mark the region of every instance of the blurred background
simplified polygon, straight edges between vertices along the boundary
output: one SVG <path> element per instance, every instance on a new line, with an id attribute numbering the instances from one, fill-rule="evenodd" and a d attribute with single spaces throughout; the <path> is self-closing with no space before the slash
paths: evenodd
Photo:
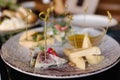
<path id="1" fill-rule="evenodd" d="M 5 6 L 9 7 L 9 8 L 14 6 L 8 6 L 10 5 L 9 3 L 8 5 L 4 3 L 7 2 L 7 1 L 13 3 L 14 5 L 14 3 L 18 5 L 21 5 L 28 8 L 31 8 L 37 11 L 44 11 L 49 7 L 53 5 L 55 6 L 55 12 L 59 14 L 62 14 L 64 11 L 66 3 L 68 6 L 69 13 L 70 12 L 74 14 L 82 14 L 83 12 L 83 8 L 87 6 L 89 7 L 87 13 L 90 14 L 97 14 L 106 15 L 106 11 L 109 10 L 114 18 L 118 20 L 120 23 L 120 8 L 119 10 L 120 6 L 120 0 L 0 0 L 1 1 L 0 6 L 3 8 L 5 8 Z"/>
<path id="2" fill-rule="evenodd" d="M 82 14 L 83 12 L 83 8 L 87 6 L 89 7 L 89 9 L 87 13 L 90 14 L 97 14 L 106 15 L 106 11 L 109 10 L 114 18 L 118 20 L 120 23 L 120 14 L 119 16 L 120 12 L 120 0 L 4 0 L 7 1 L 12 1 L 14 2 L 22 5 L 29 8 L 32 8 L 39 11 L 44 11 L 49 7 L 52 5 L 55 5 L 55 12 L 61 14 L 64 10 L 66 4 L 68 4 L 68 8 L 71 13 Z"/>
<path id="3" fill-rule="evenodd" d="M 20 32 L 21 30 L 25 30 L 25 29 L 27 25 L 25 25 L 26 23 L 31 24 L 28 26 L 29 28 L 43 25 L 44 24 L 40 21 L 39 20 L 38 14 L 43 11 L 45 11 L 52 6 L 54 6 L 54 12 L 50 15 L 55 16 L 59 16 L 63 15 L 65 11 L 66 11 L 73 15 L 75 18 L 73 21 L 74 22 L 78 22 L 78 24 L 82 24 L 83 20 L 81 19 L 81 15 L 87 14 L 88 15 L 86 18 L 86 24 L 89 25 L 94 26 L 94 21 L 96 21 L 96 25 L 95 26 L 98 24 L 103 26 L 104 23 L 104 27 L 107 26 L 108 22 L 107 19 L 107 15 L 106 11 L 110 11 L 111 14 L 113 18 L 113 20 L 111 23 L 110 27 L 111 27 L 116 30 L 120 30 L 119 26 L 120 20 L 120 0 L 0 0 L 0 21 L 1 25 L 0 30 L 0 35 L 3 36 L 2 40 L 1 42 L 5 42 L 6 39 L 3 38 L 7 38 L 7 39 L 14 33 Z M 26 15 L 27 17 L 27 11 L 24 9 L 31 9 L 33 13 L 28 17 L 28 22 L 26 22 L 27 20 Z M 4 36 L 4 35 L 9 34 L 8 36 Z M 96 16 L 91 16 L 91 15 L 95 15 Z M 84 10 L 87 9 L 87 11 Z M 115 26 L 118 25 L 117 27 Z M 79 16 L 76 16 L 77 15 Z M 6 20 L 7 19 L 9 20 Z M 95 20 L 92 20 L 93 19 Z M 10 34 L 9 33 L 10 31 Z"/>

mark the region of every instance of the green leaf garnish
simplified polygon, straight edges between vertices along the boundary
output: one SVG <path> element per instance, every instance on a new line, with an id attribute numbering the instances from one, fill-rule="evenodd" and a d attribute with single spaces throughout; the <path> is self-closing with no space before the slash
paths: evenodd
<path id="1" fill-rule="evenodd" d="M 39 49 L 42 51 L 44 51 L 44 47 L 43 46 L 39 46 Z"/>

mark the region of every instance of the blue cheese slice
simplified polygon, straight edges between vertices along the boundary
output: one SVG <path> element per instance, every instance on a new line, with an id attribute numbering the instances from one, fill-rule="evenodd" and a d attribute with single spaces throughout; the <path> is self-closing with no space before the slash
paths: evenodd
<path id="1" fill-rule="evenodd" d="M 50 54 L 48 56 L 49 58 L 43 61 L 40 59 L 40 54 L 38 54 L 35 64 L 35 68 L 37 68 L 44 69 L 52 66 L 56 66 L 59 67 L 64 65 L 62 64 L 64 64 L 68 61 L 64 59 L 54 55 Z"/>

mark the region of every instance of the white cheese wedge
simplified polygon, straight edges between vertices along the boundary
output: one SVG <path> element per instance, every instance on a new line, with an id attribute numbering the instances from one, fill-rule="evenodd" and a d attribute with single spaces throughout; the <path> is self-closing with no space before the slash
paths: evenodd
<path id="1" fill-rule="evenodd" d="M 81 57 L 78 57 L 74 58 L 70 58 L 70 61 L 76 65 L 76 67 L 81 68 L 79 69 L 85 70 L 86 66 L 85 64 L 85 60 Z"/>
<path id="2" fill-rule="evenodd" d="M 68 56 L 72 53 L 82 50 L 84 49 L 81 48 L 77 48 L 79 49 L 74 48 L 76 49 L 69 48 L 65 48 L 63 51 L 66 56 Z"/>
<path id="3" fill-rule="evenodd" d="M 88 33 L 86 33 L 83 40 L 82 48 L 87 48 L 92 47 L 92 44 L 89 38 Z"/>
<path id="4" fill-rule="evenodd" d="M 72 49 L 68 48 L 64 49 L 64 52 L 67 57 L 68 55 L 69 60 L 77 66 L 75 67 L 81 68 L 79 69 L 85 70 L 86 66 L 86 61 L 87 61 L 89 64 L 97 64 L 104 59 L 104 56 L 99 55 L 101 54 L 101 51 L 99 47 L 93 47 L 91 42 L 87 33 L 86 33 L 83 41 L 82 48 L 76 49 Z M 86 59 L 86 60 L 85 62 L 84 58 L 83 57 L 87 58 Z"/>
<path id="5" fill-rule="evenodd" d="M 98 55 L 89 55 L 84 57 L 86 58 L 86 59 L 89 64 L 97 64 L 103 60 L 104 58 L 104 56 Z M 85 48 L 83 49 L 88 48 L 92 47 L 92 45 L 89 38 L 88 34 L 86 33 L 84 38 L 82 48 Z"/>
<path id="6" fill-rule="evenodd" d="M 100 55 L 88 55 L 90 56 L 85 56 L 88 63 L 91 64 L 97 64 L 103 60 L 104 58 L 104 56 Z"/>
<path id="7" fill-rule="evenodd" d="M 100 49 L 97 47 L 92 47 L 90 48 L 89 48 L 75 52 L 69 55 L 69 57 L 80 57 L 92 55 L 100 55 L 101 53 Z"/>

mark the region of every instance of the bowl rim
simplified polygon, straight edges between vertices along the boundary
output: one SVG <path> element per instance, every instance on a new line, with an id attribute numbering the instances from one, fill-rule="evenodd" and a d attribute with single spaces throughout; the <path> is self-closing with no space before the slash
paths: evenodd
<path id="1" fill-rule="evenodd" d="M 101 31 L 99 35 L 94 36 L 94 37 L 98 37 L 103 35 L 104 37 L 106 35 L 107 31 L 108 30 L 103 27 L 84 27 L 85 28 L 83 29 L 87 28 L 100 29 Z M 74 30 L 73 29 L 74 33 L 76 33 L 76 31 L 74 31 L 75 29 L 75 27 L 79 28 L 83 28 L 83 27 L 72 26 L 74 27 L 72 27 Z M 79 32 L 78 34 L 80 34 Z M 84 32 L 84 34 L 85 34 L 85 33 Z M 73 33 L 73 35 L 74 35 L 74 34 Z"/>

